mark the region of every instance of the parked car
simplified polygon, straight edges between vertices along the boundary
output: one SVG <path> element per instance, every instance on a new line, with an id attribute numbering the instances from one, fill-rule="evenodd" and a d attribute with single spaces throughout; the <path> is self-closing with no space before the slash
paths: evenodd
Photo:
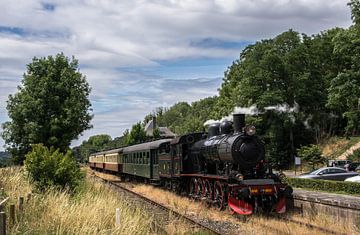
<path id="1" fill-rule="evenodd" d="M 345 179 L 345 181 L 350 182 L 356 182 L 360 183 L 360 175 L 356 176 Z"/>
<path id="2" fill-rule="evenodd" d="M 355 171 L 360 173 L 360 164 L 355 170 Z"/>
<path id="3" fill-rule="evenodd" d="M 356 171 L 356 169 L 360 167 L 360 162 L 351 162 L 353 163 L 349 163 L 348 167 L 348 171 Z"/>
<path id="4" fill-rule="evenodd" d="M 328 162 L 327 166 L 330 167 L 340 167 L 345 168 L 343 167 L 347 164 L 349 164 L 352 162 L 349 160 L 328 160 Z"/>
<path id="5" fill-rule="evenodd" d="M 356 172 L 349 172 L 342 168 L 336 167 L 324 167 L 319 169 L 318 169 L 308 173 L 298 176 L 298 178 L 318 179 L 342 181 L 350 177 L 356 176 L 360 174 Z"/>

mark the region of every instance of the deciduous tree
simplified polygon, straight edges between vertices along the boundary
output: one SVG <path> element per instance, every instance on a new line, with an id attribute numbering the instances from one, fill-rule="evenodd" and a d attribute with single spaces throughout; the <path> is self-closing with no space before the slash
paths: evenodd
<path id="1" fill-rule="evenodd" d="M 27 70 L 23 77 L 22 83 L 16 94 L 10 95 L 7 104 L 8 115 L 11 120 L 4 123 L 2 136 L 8 148 L 17 163 L 22 163 L 24 159 L 25 154 L 30 151 L 30 144 L 42 143 L 47 147 L 54 147 L 62 152 L 66 152 L 72 140 L 77 138 L 84 130 L 91 128 L 90 121 L 92 117 L 90 113 L 91 104 L 89 100 L 90 87 L 86 80 L 85 76 L 79 73 L 78 62 L 74 57 L 70 59 L 61 53 L 54 56 L 49 56 L 46 58 L 33 58 L 32 62 L 27 65 Z"/>

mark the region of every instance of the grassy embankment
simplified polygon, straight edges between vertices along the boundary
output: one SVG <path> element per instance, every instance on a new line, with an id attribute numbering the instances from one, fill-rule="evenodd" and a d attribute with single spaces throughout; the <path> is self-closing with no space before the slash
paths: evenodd
<path id="1" fill-rule="evenodd" d="M 320 144 L 324 157 L 325 156 L 329 159 L 335 159 L 338 157 L 351 147 L 360 141 L 360 137 L 349 137 L 351 138 L 347 139 L 344 137 L 331 137 L 331 138 L 327 140 Z"/>
<path id="2" fill-rule="evenodd" d="M 31 199 L 24 204 L 24 210 L 23 214 L 14 225 L 11 225 L 8 230 L 9 234 L 158 234 L 157 228 L 153 226 L 159 218 L 155 218 L 140 206 L 135 206 L 128 203 L 113 190 L 101 183 L 87 177 L 86 181 L 76 195 L 71 195 L 67 192 L 60 192 L 56 190 L 49 190 L 43 193 L 33 193 Z M 32 186 L 27 179 L 22 168 L 16 167 L 14 168 L 6 168 L 0 169 L 0 188 L 3 187 L 6 195 L 0 195 L 0 199 L 5 196 L 9 196 L 12 200 L 6 204 L 16 203 L 16 198 L 20 195 L 24 195 L 34 190 Z M 184 225 L 179 223 L 173 228 L 168 227 L 168 232 L 175 231 L 191 232 L 191 230 Z M 121 214 L 121 222 L 119 226 L 115 226 L 115 212 L 116 208 L 120 208 Z"/>
<path id="3" fill-rule="evenodd" d="M 291 223 L 276 219 L 275 215 L 269 217 L 258 215 L 254 215 L 239 219 L 238 216 L 231 215 L 228 211 L 219 211 L 213 208 L 209 208 L 204 203 L 196 202 L 186 197 L 182 197 L 173 193 L 153 186 L 140 184 L 134 184 L 129 186 L 133 190 L 164 205 L 168 206 L 181 213 L 196 216 L 216 222 L 225 222 L 233 225 L 233 234 L 277 234 L 276 230 L 272 230 L 270 228 L 279 229 L 286 234 L 322 234 L 317 231 Z M 312 224 L 332 230 L 341 232 L 345 234 L 360 234 L 360 223 L 358 226 L 351 223 L 342 223 L 338 221 L 335 221 L 327 215 L 319 214 L 307 214 L 304 216 L 297 214 L 290 214 L 286 214 L 293 219 L 303 222 L 308 222 Z M 99 173 L 95 173 L 102 177 L 106 176 L 109 179 L 118 180 L 115 176 L 111 176 Z"/>

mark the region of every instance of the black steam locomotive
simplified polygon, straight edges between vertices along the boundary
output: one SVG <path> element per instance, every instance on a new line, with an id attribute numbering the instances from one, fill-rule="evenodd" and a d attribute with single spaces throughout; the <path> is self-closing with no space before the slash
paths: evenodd
<path id="1" fill-rule="evenodd" d="M 233 122 L 227 121 L 210 125 L 207 133 L 192 133 L 172 139 L 163 139 L 113 150 L 92 154 L 89 158 L 90 167 L 118 174 L 125 179 L 137 178 L 149 183 L 158 184 L 176 192 L 187 194 L 191 197 L 206 201 L 219 209 L 223 209 L 228 206 L 232 212 L 245 215 L 251 214 L 256 211 L 284 213 L 286 209 L 286 198 L 292 194 L 292 188 L 283 184 L 267 165 L 264 158 L 264 145 L 256 135 L 255 127 L 250 125 L 245 126 L 245 114 L 237 114 L 233 116 Z"/>

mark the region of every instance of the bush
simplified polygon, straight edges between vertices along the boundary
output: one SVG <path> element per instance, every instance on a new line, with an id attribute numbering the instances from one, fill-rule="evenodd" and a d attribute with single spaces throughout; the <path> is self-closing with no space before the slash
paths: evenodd
<path id="1" fill-rule="evenodd" d="M 298 153 L 301 158 L 312 166 L 313 169 L 315 169 L 315 165 L 324 163 L 326 159 L 322 156 L 322 153 L 319 146 L 315 145 L 311 145 L 307 146 L 302 146 L 299 150 L 298 148 Z"/>
<path id="2" fill-rule="evenodd" d="M 55 150 L 52 148 L 49 149 L 41 144 L 37 144 L 32 146 L 32 152 L 26 154 L 25 167 L 30 177 L 35 183 L 38 189 L 43 190 L 50 187 L 57 187 L 55 188 L 74 190 L 80 183 L 84 177 L 84 175 L 81 171 L 73 156 L 71 151 L 68 151 L 64 154 L 60 153 L 59 150 Z"/>
<path id="3" fill-rule="evenodd" d="M 353 152 L 350 156 L 349 155 L 347 159 L 352 161 L 353 162 L 360 162 L 360 149 L 357 149 L 354 151 Z"/>
<path id="4" fill-rule="evenodd" d="M 343 193 L 355 195 L 360 195 L 360 183 L 352 182 L 339 181 L 321 180 L 308 179 L 296 178 L 286 178 L 285 181 L 291 186 L 295 188 L 300 188 L 316 190 L 324 191 L 326 192 Z"/>

